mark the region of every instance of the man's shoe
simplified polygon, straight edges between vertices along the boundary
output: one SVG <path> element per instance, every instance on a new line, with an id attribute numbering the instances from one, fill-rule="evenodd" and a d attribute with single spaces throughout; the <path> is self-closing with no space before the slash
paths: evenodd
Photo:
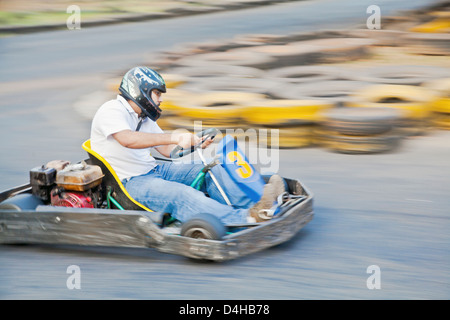
<path id="1" fill-rule="evenodd" d="M 268 184 L 272 184 L 274 187 L 274 191 L 277 197 L 282 194 L 286 192 L 284 179 L 279 175 L 272 175 L 269 180 L 268 183 Z"/>
<path id="2" fill-rule="evenodd" d="M 250 220 L 254 220 L 256 222 L 261 222 L 266 221 L 272 218 L 268 213 L 268 209 L 272 208 L 273 204 L 277 197 L 277 196 L 274 190 L 274 186 L 271 184 L 265 184 L 263 194 L 261 198 L 254 206 L 249 209 L 249 214 Z"/>
<path id="3" fill-rule="evenodd" d="M 253 220 L 256 222 L 263 222 L 269 220 L 273 217 L 273 212 L 270 210 L 273 206 L 279 195 L 285 192 L 284 181 L 279 175 L 275 175 L 270 178 L 268 183 L 264 187 L 263 194 L 261 198 L 253 207 L 249 209 L 249 220 Z"/>

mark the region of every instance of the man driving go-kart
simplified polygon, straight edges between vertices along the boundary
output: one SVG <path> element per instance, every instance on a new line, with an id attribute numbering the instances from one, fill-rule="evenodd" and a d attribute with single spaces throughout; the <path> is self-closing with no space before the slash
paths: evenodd
<path id="1" fill-rule="evenodd" d="M 224 135 L 217 145 L 214 160 L 207 162 L 202 152 L 220 132 L 216 129 L 210 128 L 194 134 L 184 132 L 164 133 L 156 123 L 161 113 L 161 95 L 167 90 L 164 81 L 158 73 L 146 67 L 136 67 L 127 72 L 122 80 L 118 97 L 103 104 L 98 110 L 92 122 L 91 137 L 81 145 L 90 158 L 74 163 L 69 161 L 55 160 L 31 168 L 28 182 L 0 192 L 0 244 L 66 244 L 117 247 L 155 248 L 159 251 L 203 260 L 222 261 L 238 258 L 288 241 L 313 218 L 313 195 L 299 180 L 275 175 L 263 176 L 254 168 L 231 135 Z M 174 160 L 196 151 L 202 164 L 189 163 Z M 158 151 L 167 158 L 154 158 L 149 149 Z"/>
<path id="2" fill-rule="evenodd" d="M 97 111 L 92 122 L 91 135 L 91 148 L 105 159 L 115 171 L 130 195 L 139 202 L 156 211 L 170 213 L 172 217 L 180 221 L 186 221 L 193 216 L 200 213 L 208 213 L 217 217 L 225 224 L 237 224 L 267 221 L 272 217 L 269 210 L 273 205 L 279 195 L 285 192 L 283 179 L 279 176 L 274 174 L 264 186 L 262 197 L 257 201 L 249 197 L 221 165 L 213 166 L 204 178 L 204 184 L 198 189 L 191 186 L 206 165 L 155 160 L 150 153 L 150 148 L 154 148 L 164 156 L 170 157 L 174 150 L 187 150 L 194 146 L 205 148 L 213 142 L 211 137 L 204 140 L 198 136 L 190 133 L 164 133 L 156 122 L 161 114 L 162 94 L 166 92 L 166 86 L 162 77 L 155 71 L 147 67 L 134 67 L 124 75 L 119 89 L 120 93 L 116 99 L 104 103 Z M 224 192 L 228 199 L 223 199 Z"/>

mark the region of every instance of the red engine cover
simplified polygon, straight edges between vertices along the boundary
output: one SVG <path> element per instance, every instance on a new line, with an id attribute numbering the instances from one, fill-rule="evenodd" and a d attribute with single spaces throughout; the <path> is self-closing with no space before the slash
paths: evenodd
<path id="1" fill-rule="evenodd" d="M 94 203 L 93 205 L 92 199 L 88 194 L 81 192 L 69 192 L 53 193 L 52 191 L 51 198 L 51 204 L 54 206 L 72 207 L 77 208 L 94 208 Z"/>

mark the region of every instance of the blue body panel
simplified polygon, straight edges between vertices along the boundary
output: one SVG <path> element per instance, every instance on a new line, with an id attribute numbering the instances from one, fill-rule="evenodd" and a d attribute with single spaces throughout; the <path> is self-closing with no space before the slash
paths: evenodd
<path id="1" fill-rule="evenodd" d="M 235 139 L 231 135 L 226 135 L 220 142 L 217 148 L 217 153 L 220 157 L 221 164 L 239 186 L 248 196 L 253 202 L 258 202 L 262 196 L 265 183 L 261 175 L 249 162 L 247 158 L 238 145 Z"/>

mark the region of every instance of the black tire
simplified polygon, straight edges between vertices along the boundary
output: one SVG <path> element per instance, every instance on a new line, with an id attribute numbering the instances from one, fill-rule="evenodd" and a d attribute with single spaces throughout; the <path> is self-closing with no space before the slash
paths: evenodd
<path id="1" fill-rule="evenodd" d="M 184 236 L 198 239 L 219 240 L 223 238 L 226 234 L 226 228 L 222 222 L 215 216 L 206 213 L 202 213 L 195 216 L 183 224 L 181 230 L 181 235 Z"/>
<path id="2" fill-rule="evenodd" d="M 298 66 L 292 66 L 274 69 L 267 71 L 267 79 L 277 79 L 277 82 L 299 84 L 315 82 L 322 81 L 328 81 L 340 79 L 339 76 L 343 71 L 339 69 L 328 66 L 304 65 Z"/>
<path id="3" fill-rule="evenodd" d="M 328 110 L 323 113 L 324 119 L 321 123 L 321 126 L 327 131 L 336 132 L 339 134 L 354 136 L 365 135 L 374 135 L 383 134 L 391 131 L 400 124 L 402 113 L 398 110 L 390 108 L 374 107 L 361 108 L 343 107 Z"/>
<path id="4" fill-rule="evenodd" d="M 298 83 L 291 83 L 287 82 L 283 84 L 283 91 L 280 87 L 276 87 L 269 92 L 270 95 L 278 99 L 315 100 L 324 101 L 336 104 L 346 104 L 355 100 L 352 96 L 356 90 L 359 90 L 368 86 L 368 83 L 360 81 L 346 80 L 330 80 L 326 81 L 322 81 Z"/>
<path id="5" fill-rule="evenodd" d="M 42 205 L 44 204 L 42 200 L 39 198 L 33 195 L 28 193 L 23 193 L 25 194 L 20 194 L 10 198 L 0 203 L 0 209 L 3 210 L 11 210 L 20 211 L 31 210 L 35 210 L 37 206 Z"/>
<path id="6" fill-rule="evenodd" d="M 274 67 L 275 59 L 270 56 L 270 55 L 262 53 L 251 52 L 247 49 L 235 49 L 224 52 L 217 52 L 205 53 L 183 57 L 174 63 L 174 67 L 191 67 L 214 66 L 218 65 L 227 66 L 242 66 L 265 70 Z"/>
<path id="7" fill-rule="evenodd" d="M 329 149 L 335 152 L 347 154 L 366 154 L 388 152 L 400 146 L 401 136 L 397 135 L 386 134 L 386 135 L 351 136 L 341 135 L 336 136 L 332 135 L 322 135 L 320 144 L 324 147 Z"/>
<path id="8" fill-rule="evenodd" d="M 427 81 L 434 79 L 443 78 L 448 75 L 448 70 L 445 68 L 430 66 L 400 65 L 391 65 L 385 67 L 379 66 L 363 70 L 363 72 L 354 72 L 351 76 L 352 81 L 353 80 L 376 84 L 410 85 L 419 85 Z"/>
<path id="9" fill-rule="evenodd" d="M 194 92 L 198 91 L 209 92 L 223 91 L 228 92 L 237 92 L 261 94 L 268 94 L 271 89 L 279 84 L 269 79 L 261 78 L 255 78 L 231 77 L 226 77 L 216 76 L 218 77 L 191 78 L 191 82 L 186 84 L 181 87 L 182 89 Z"/>

